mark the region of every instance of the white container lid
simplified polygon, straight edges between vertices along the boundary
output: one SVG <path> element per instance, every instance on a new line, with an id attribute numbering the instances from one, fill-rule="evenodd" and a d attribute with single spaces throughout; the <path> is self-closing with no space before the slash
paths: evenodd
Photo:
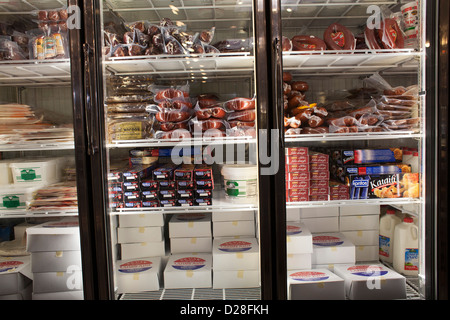
<path id="1" fill-rule="evenodd" d="M 233 177 L 237 178 L 241 180 L 252 179 L 256 179 L 258 175 L 258 167 L 255 165 L 245 165 L 234 164 L 230 165 L 225 165 L 222 167 L 221 174 L 225 177 Z"/>

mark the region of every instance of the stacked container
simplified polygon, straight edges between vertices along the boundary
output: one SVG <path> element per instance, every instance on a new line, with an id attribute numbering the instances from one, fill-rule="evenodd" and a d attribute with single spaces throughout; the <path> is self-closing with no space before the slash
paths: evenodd
<path id="1" fill-rule="evenodd" d="M 80 238 L 78 220 L 71 218 L 65 218 L 58 221 L 47 222 L 27 229 L 27 251 L 31 253 L 31 262 L 33 277 L 33 294 L 32 298 L 35 300 L 61 299 L 68 300 L 83 300 L 83 288 L 81 260 Z"/>

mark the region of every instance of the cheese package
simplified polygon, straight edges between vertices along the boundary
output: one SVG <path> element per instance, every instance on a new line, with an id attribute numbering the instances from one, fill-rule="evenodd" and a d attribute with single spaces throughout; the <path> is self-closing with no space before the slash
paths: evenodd
<path id="1" fill-rule="evenodd" d="M 300 223 L 292 222 L 286 222 L 286 238 L 287 254 L 296 254 L 311 253 L 313 252 L 312 239 L 312 235 L 308 228 L 304 224 Z"/>
<path id="2" fill-rule="evenodd" d="M 0 296 L 20 294 L 32 281 L 30 258 L 29 256 L 23 256 L 21 257 L 0 257 Z"/>
<path id="3" fill-rule="evenodd" d="M 134 259 L 146 257 L 154 257 L 161 256 L 165 255 L 165 240 L 149 242 L 122 243 L 120 244 L 121 252 L 121 259 L 124 260 Z"/>
<path id="4" fill-rule="evenodd" d="M 292 270 L 288 271 L 288 300 L 345 300 L 345 295 L 344 280 L 337 275 L 326 269 L 314 269 L 310 270 Z"/>
<path id="5" fill-rule="evenodd" d="M 65 218 L 60 220 L 43 223 L 26 229 L 27 242 L 26 243 L 26 248 L 28 252 L 49 251 L 59 251 L 80 250 L 80 237 L 78 219 L 76 218 Z"/>
<path id="6" fill-rule="evenodd" d="M 159 290 L 160 286 L 161 257 L 148 257 L 146 258 L 120 260 L 116 262 L 116 274 L 118 293 L 129 293 Z"/>
<path id="7" fill-rule="evenodd" d="M 166 289 L 189 288 L 208 288 L 212 287 L 212 256 L 208 253 L 188 253 L 186 254 L 172 254 L 169 258 L 164 271 L 164 285 Z"/>
<path id="8" fill-rule="evenodd" d="M 181 214 L 173 215 L 169 222 L 169 238 L 182 237 L 208 237 L 212 236 L 211 229 L 211 215 L 208 215 L 200 213 L 193 213 L 189 214 Z"/>
<path id="9" fill-rule="evenodd" d="M 334 266 L 334 272 L 345 280 L 345 288 L 348 299 L 353 300 L 361 300 L 376 299 L 380 300 L 401 299 L 406 299 L 406 278 L 398 273 L 381 264 L 365 265 L 360 265 L 351 264 L 347 265 Z"/>
<path id="10" fill-rule="evenodd" d="M 312 261 L 313 265 L 316 264 L 326 264 L 349 263 L 355 263 L 356 259 L 355 254 L 355 247 L 353 243 L 349 240 L 344 237 L 341 233 L 324 233 L 320 234 L 313 234 L 313 250 Z"/>
<path id="11" fill-rule="evenodd" d="M 255 237 L 250 238 L 246 237 L 232 238 L 227 238 L 213 239 L 213 266 L 214 270 L 255 270 L 259 269 L 259 246 Z"/>

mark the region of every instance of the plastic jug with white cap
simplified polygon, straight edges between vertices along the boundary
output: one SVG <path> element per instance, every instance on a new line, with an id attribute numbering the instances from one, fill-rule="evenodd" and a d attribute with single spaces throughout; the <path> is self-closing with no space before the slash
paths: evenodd
<path id="1" fill-rule="evenodd" d="M 418 236 L 418 227 L 415 225 L 412 217 L 405 217 L 402 222 L 395 227 L 394 238 L 394 245 L 393 266 L 396 271 L 404 275 L 417 276 L 419 268 L 419 259 Z"/>
<path id="2" fill-rule="evenodd" d="M 401 222 L 400 217 L 396 216 L 394 209 L 388 209 L 385 215 L 380 218 L 379 237 L 379 259 L 386 262 L 393 263 L 394 236 L 395 226 Z"/>

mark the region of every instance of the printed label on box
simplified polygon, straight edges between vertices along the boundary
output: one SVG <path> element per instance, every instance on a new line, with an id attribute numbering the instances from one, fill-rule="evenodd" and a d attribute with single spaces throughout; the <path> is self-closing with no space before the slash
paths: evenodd
<path id="1" fill-rule="evenodd" d="M 179 270 L 196 270 L 204 267 L 206 262 L 204 259 L 196 257 L 186 257 L 184 258 L 178 259 L 173 262 L 172 267 Z"/>
<path id="2" fill-rule="evenodd" d="M 152 268 L 152 262 L 147 260 L 134 260 L 136 261 L 131 261 L 123 264 L 119 266 L 118 271 L 124 273 L 134 273 L 143 272 L 148 270 Z"/>
<path id="3" fill-rule="evenodd" d="M 351 274 L 356 275 L 368 277 L 378 276 L 382 276 L 388 273 L 388 271 L 383 269 L 382 267 L 370 265 L 357 265 L 359 266 L 354 266 L 350 267 L 347 269 Z"/>
<path id="4" fill-rule="evenodd" d="M 252 249 L 252 245 L 250 242 L 242 241 L 229 241 L 219 245 L 218 249 L 225 252 L 240 252 L 247 251 L 251 249 Z"/>
<path id="5" fill-rule="evenodd" d="M 322 281 L 326 280 L 330 277 L 324 273 L 320 272 L 308 271 L 304 271 L 302 272 L 296 272 L 289 275 L 289 278 L 296 281 Z"/>
<path id="6" fill-rule="evenodd" d="M 313 239 L 313 244 L 319 246 L 325 246 L 323 247 L 330 246 L 338 246 L 343 244 L 344 242 L 343 240 L 338 237 L 332 236 L 314 236 Z"/>

